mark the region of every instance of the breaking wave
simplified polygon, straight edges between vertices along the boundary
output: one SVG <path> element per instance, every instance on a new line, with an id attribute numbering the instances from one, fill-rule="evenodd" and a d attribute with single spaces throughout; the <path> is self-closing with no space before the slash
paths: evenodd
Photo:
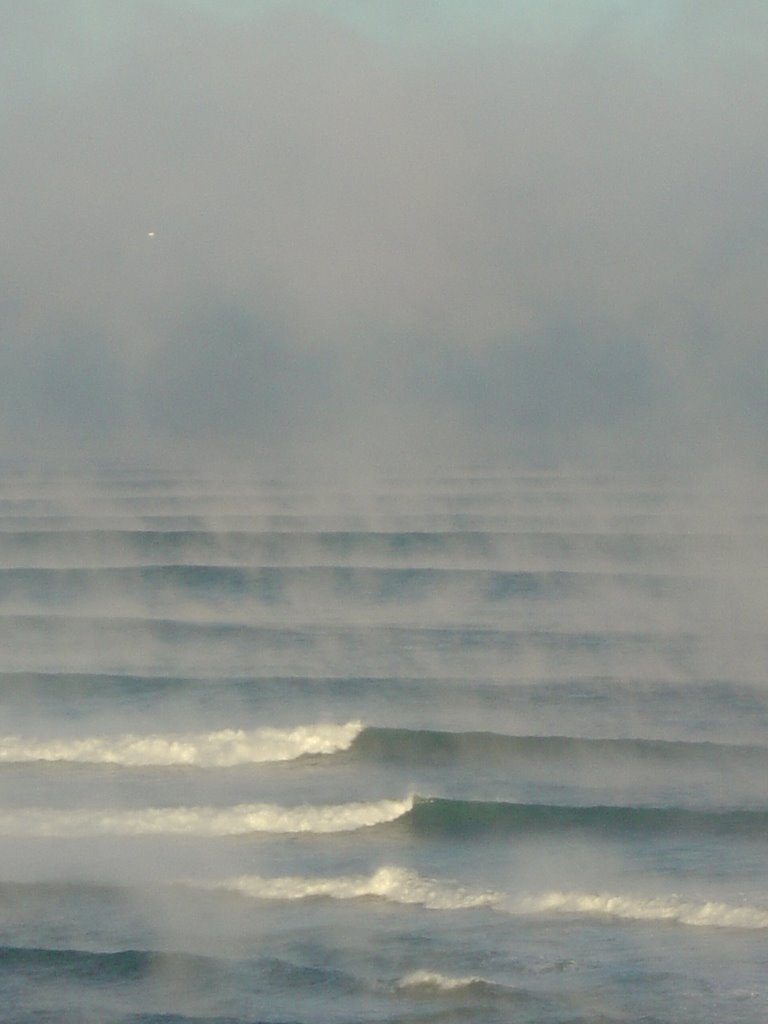
<path id="1" fill-rule="evenodd" d="M 705 927 L 756 929 L 768 929 L 768 909 L 751 906 L 740 906 L 717 901 L 695 902 L 684 901 L 675 896 L 665 897 L 644 897 L 553 891 L 534 897 L 528 897 L 519 903 L 519 909 L 524 912 L 539 913 L 560 913 L 591 916 L 611 917 L 624 920 L 657 922 L 668 921 L 687 925 Z"/>
<path id="2" fill-rule="evenodd" d="M 401 978 L 396 986 L 400 989 L 420 989 L 429 992 L 454 992 L 458 990 L 489 986 L 489 982 L 479 976 L 455 977 L 447 976 L 439 973 L 425 970 L 417 970 Z"/>
<path id="3" fill-rule="evenodd" d="M 226 767 L 250 763 L 291 760 L 306 754 L 328 754 L 348 747 L 363 728 L 361 722 L 350 722 L 343 724 L 325 724 L 303 725 L 285 729 L 267 728 L 253 730 L 227 729 L 206 733 L 105 736 L 41 740 L 12 736 L 0 737 L 0 762 L 60 761 L 110 764 L 130 766 L 159 766 L 182 765 L 210 767 Z"/>
<path id="4" fill-rule="evenodd" d="M 394 820 L 409 811 L 413 804 L 413 797 L 400 800 L 386 800 L 330 805 L 305 805 L 288 807 L 266 804 L 245 804 L 227 807 L 168 807 L 135 809 L 93 810 L 25 809 L 0 813 L 0 835 L 22 837 L 67 837 L 97 835 L 131 836 L 152 835 L 202 836 L 207 837 L 243 835 L 251 833 L 328 833 L 352 831 Z"/>
<path id="5" fill-rule="evenodd" d="M 420 969 L 407 974 L 398 981 L 396 985 L 398 992 L 417 998 L 428 999 L 440 998 L 461 1001 L 468 1000 L 484 1002 L 513 1001 L 528 1001 L 532 995 L 524 989 L 496 983 L 479 976 L 452 976 L 435 971 Z"/>
<path id="6" fill-rule="evenodd" d="M 491 889 L 469 886 L 456 882 L 425 877 L 404 866 L 386 865 L 369 875 L 330 876 L 288 876 L 268 877 L 245 875 L 214 881 L 186 880 L 178 884 L 199 889 L 232 893 L 256 900 L 293 901 L 322 898 L 345 901 L 377 898 L 393 904 L 421 906 L 426 909 L 446 911 L 485 908 L 516 916 L 545 914 L 611 918 L 627 921 L 668 922 L 690 926 L 757 930 L 768 929 L 768 908 L 715 901 L 686 901 L 675 895 L 645 897 L 632 895 L 578 892 L 550 891 L 535 895 L 517 896 Z M 417 970 L 402 978 L 397 986 L 448 991 L 472 985 L 495 985 L 479 977 L 448 977 L 432 971 Z"/>
<path id="7" fill-rule="evenodd" d="M 340 804 L 285 806 L 259 803 L 220 807 L 202 806 L 148 807 L 133 809 L 85 809 L 29 808 L 0 812 L 0 835 L 27 836 L 130 835 L 175 835 L 222 836 L 255 833 L 326 833 L 352 831 L 365 827 L 393 824 L 419 835 L 435 838 L 468 839 L 490 835 L 536 835 L 578 831 L 619 838 L 639 834 L 681 834 L 728 837 L 739 836 L 762 841 L 768 834 L 768 810 L 715 811 L 634 806 L 581 806 L 471 801 L 411 796 L 405 798 Z"/>
<path id="8" fill-rule="evenodd" d="M 768 768 L 768 748 L 725 744 L 624 738 L 587 738 L 560 736 L 508 735 L 489 732 L 454 732 L 365 726 L 360 720 L 343 723 L 305 724 L 287 728 L 236 729 L 230 728 L 204 733 L 133 734 L 81 737 L 32 738 L 12 735 L 0 737 L 0 762 L 59 761 L 137 766 L 190 765 L 204 767 L 227 767 L 241 764 L 291 760 L 306 754 L 331 754 L 348 752 L 355 758 L 366 761 L 427 764 L 482 760 L 506 761 L 567 759 L 632 758 L 663 763 L 737 764 L 745 768 Z"/>
<path id="9" fill-rule="evenodd" d="M 468 888 L 457 884 L 423 877 L 411 869 L 398 866 L 383 866 L 369 876 L 359 875 L 333 877 L 293 876 L 266 878 L 255 875 L 246 875 L 215 882 L 185 882 L 196 887 L 238 893 L 254 899 L 290 901 L 321 897 L 339 900 L 353 900 L 367 898 L 377 898 L 396 904 L 419 905 L 432 910 L 454 910 L 493 906 L 503 897 L 495 891 Z"/>

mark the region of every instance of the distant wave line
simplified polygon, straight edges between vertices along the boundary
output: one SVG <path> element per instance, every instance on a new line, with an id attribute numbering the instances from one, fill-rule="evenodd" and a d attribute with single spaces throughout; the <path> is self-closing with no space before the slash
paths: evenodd
<path id="1" fill-rule="evenodd" d="M 494 625 L 429 622 L 419 626 L 395 621 L 339 625 L 336 619 L 300 620 L 284 626 L 278 620 L 258 624 L 215 617 L 196 618 L 134 614 L 99 615 L 85 610 L 81 613 L 46 611 L 19 613 L 0 613 L 0 626 L 44 630 L 52 628 L 85 626 L 91 628 L 126 630 L 140 628 L 150 635 L 175 634 L 174 639 L 201 638 L 222 638 L 234 636 L 281 640 L 311 640 L 315 638 L 357 639 L 362 635 L 396 638 L 400 642 L 411 642 L 418 639 L 445 641 L 460 650 L 482 645 L 505 649 L 576 649 L 594 651 L 612 649 L 625 644 L 647 645 L 664 641 L 679 645 L 709 639 L 711 632 L 676 631 L 657 627 L 640 630 L 593 630 L 503 629 Z M 755 628 L 740 630 L 740 637 L 764 638 L 764 632 Z"/>
<path id="2" fill-rule="evenodd" d="M 475 579 L 490 585 L 487 596 L 489 600 L 518 595 L 528 597 L 543 593 L 546 587 L 606 581 L 633 584 L 661 584 L 693 582 L 708 578 L 707 574 L 632 571 L 623 567 L 614 569 L 501 569 L 487 565 L 468 565 L 452 566 L 425 564 L 409 565 L 331 561 L 261 561 L 244 564 L 242 558 L 221 559 L 221 552 L 212 552 L 210 561 L 193 558 L 172 561 L 142 560 L 68 564 L 28 564 L 20 562 L 0 564 L 0 576 L 5 583 L 64 582 L 98 582 L 112 578 L 121 583 L 156 583 L 158 577 L 175 580 L 179 587 L 200 589 L 202 584 L 217 586 L 224 582 L 244 584 L 298 580 L 305 583 L 307 577 L 326 577 L 337 586 L 353 590 L 354 584 L 377 579 L 387 583 L 400 582 L 404 591 L 408 584 L 435 582 L 466 582 Z"/>

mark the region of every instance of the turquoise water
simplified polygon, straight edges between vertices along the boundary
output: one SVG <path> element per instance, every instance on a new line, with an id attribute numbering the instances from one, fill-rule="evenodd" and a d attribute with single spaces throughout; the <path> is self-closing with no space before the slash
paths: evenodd
<path id="1" fill-rule="evenodd" d="M 0 1020 L 22 1024 L 50 1022 L 302 1022 L 764 1022 L 768 1013 L 768 681 L 768 522 L 759 503 L 638 479 L 546 474 L 476 474 L 359 487 L 245 478 L 224 481 L 111 472 L 87 479 L 8 477 L 0 492 Z"/>

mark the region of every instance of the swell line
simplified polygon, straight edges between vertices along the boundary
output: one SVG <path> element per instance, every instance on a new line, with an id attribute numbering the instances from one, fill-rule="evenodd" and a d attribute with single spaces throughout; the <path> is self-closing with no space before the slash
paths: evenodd
<path id="1" fill-rule="evenodd" d="M 632 757 L 665 762 L 697 762 L 727 759 L 768 766 L 768 747 L 718 743 L 636 738 L 599 738 L 541 735 L 512 735 L 483 731 L 462 732 L 373 727 L 366 727 L 355 736 L 350 751 L 361 760 L 424 764 L 480 759 L 486 760 L 525 759 L 586 759 L 586 763 L 598 755 L 620 758 Z"/>
<path id="2" fill-rule="evenodd" d="M 65 979 L 102 986 L 106 983 L 141 982 L 161 975 L 174 976 L 186 988 L 209 985 L 214 973 L 220 974 L 216 982 L 226 986 L 232 983 L 232 970 L 247 969 L 250 975 L 259 977 L 260 986 L 281 988 L 287 984 L 293 988 L 306 986 L 311 990 L 324 983 L 355 991 L 363 986 L 359 980 L 336 969 L 303 965 L 269 956 L 250 959 L 245 963 L 230 959 L 171 950 L 161 950 L 140 948 L 109 951 L 67 948 L 0 946 L 0 974 L 20 975 L 59 984 Z"/>
<path id="3" fill-rule="evenodd" d="M 575 831 L 617 836 L 644 834 L 685 834 L 728 837 L 733 836 L 764 840 L 768 839 L 768 810 L 735 810 L 709 811 L 684 808 L 607 805 L 592 806 L 486 802 L 417 797 L 411 810 L 403 819 L 410 829 L 424 836 L 470 838 L 490 834 L 522 834 L 529 835 Z"/>
<path id="4" fill-rule="evenodd" d="M 166 835 L 227 836 L 255 833 L 335 833 L 375 826 L 404 828 L 424 838 L 475 839 L 492 835 L 531 836 L 556 833 L 571 834 L 579 832 L 615 837 L 668 834 L 767 840 L 768 836 L 768 810 L 707 811 L 673 807 L 591 806 L 485 802 L 409 796 L 405 798 L 343 804 L 284 806 L 268 804 L 242 804 L 228 807 L 190 806 L 90 809 L 26 808 L 0 813 L 0 835 L 31 837 Z"/>
<path id="5" fill-rule="evenodd" d="M 598 738 L 540 735 L 512 735 L 489 732 L 462 732 L 365 726 L 360 720 L 343 723 L 314 723 L 282 728 L 241 729 L 227 728 L 206 732 L 35 738 L 10 735 L 0 737 L 0 762 L 58 761 L 131 766 L 172 766 L 227 767 L 242 764 L 290 760 L 306 755 L 346 755 L 364 762 L 428 765 L 470 762 L 534 763 L 558 760 L 594 764 L 598 758 L 625 760 L 629 758 L 670 765 L 687 764 L 709 767 L 738 766 L 763 770 L 768 768 L 768 748 L 759 746 L 636 738 Z"/>

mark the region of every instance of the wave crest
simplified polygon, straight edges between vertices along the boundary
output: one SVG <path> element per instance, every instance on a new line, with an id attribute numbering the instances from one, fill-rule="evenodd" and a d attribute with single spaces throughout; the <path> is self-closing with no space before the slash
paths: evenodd
<path id="1" fill-rule="evenodd" d="M 267 728 L 254 730 L 228 729 L 205 733 L 134 735 L 39 740 L 13 736 L 0 737 L 0 762 L 59 761 L 110 764 L 129 766 L 160 766 L 183 765 L 210 767 L 227 767 L 250 763 L 291 760 L 306 754 L 328 754 L 347 749 L 363 729 L 362 722 L 352 721 L 342 724 L 326 724 L 302 725 L 287 729 Z"/>
<path id="2" fill-rule="evenodd" d="M 332 805 L 303 805 L 292 807 L 264 804 L 247 804 L 221 808 L 203 807 L 184 807 L 96 810 L 25 809 L 14 812 L 0 813 L 0 835 L 22 837 L 62 837 L 96 835 L 136 836 L 145 835 L 231 836 L 258 832 L 273 833 L 328 833 L 352 831 L 397 819 L 410 810 L 413 804 L 413 797 L 402 799 Z"/>
<path id="3" fill-rule="evenodd" d="M 553 891 L 534 897 L 528 897 L 520 903 L 519 909 L 526 912 L 581 914 L 591 916 L 604 916 L 637 921 L 669 921 L 693 926 L 756 929 L 768 929 L 768 909 L 751 906 L 740 906 L 717 901 L 708 901 L 699 903 L 683 901 L 676 897 L 641 897 L 573 892 Z"/>
<path id="4" fill-rule="evenodd" d="M 714 900 L 696 902 L 684 900 L 675 895 L 645 896 L 553 890 L 534 895 L 515 897 L 508 893 L 464 885 L 455 881 L 425 877 L 405 866 L 385 865 L 371 874 L 323 877 L 298 875 L 271 877 L 244 875 L 215 881 L 185 880 L 179 883 L 193 888 L 234 893 L 253 899 L 283 901 L 323 898 L 339 900 L 381 899 L 394 904 L 417 905 L 430 910 L 455 910 L 485 908 L 514 916 L 536 914 L 598 916 L 630 921 L 669 922 L 686 925 L 713 928 L 768 929 L 768 907 L 740 905 Z M 497 987 L 494 983 L 475 976 L 454 978 L 426 970 L 416 970 L 403 977 L 397 984 L 399 988 L 439 989 L 446 991 L 474 985 Z M 567 961 L 556 968 L 561 970 Z"/>
<path id="5" fill-rule="evenodd" d="M 269 900 L 297 900 L 322 897 L 341 900 L 351 900 L 375 897 L 392 903 L 418 905 L 435 910 L 451 910 L 493 906 L 500 900 L 501 894 L 488 890 L 471 889 L 457 884 L 423 877 L 410 869 L 398 866 L 383 866 L 369 876 L 340 876 L 336 877 L 290 876 L 267 878 L 255 875 L 247 875 L 210 883 L 187 883 L 203 888 L 235 892 L 251 898 Z"/>

